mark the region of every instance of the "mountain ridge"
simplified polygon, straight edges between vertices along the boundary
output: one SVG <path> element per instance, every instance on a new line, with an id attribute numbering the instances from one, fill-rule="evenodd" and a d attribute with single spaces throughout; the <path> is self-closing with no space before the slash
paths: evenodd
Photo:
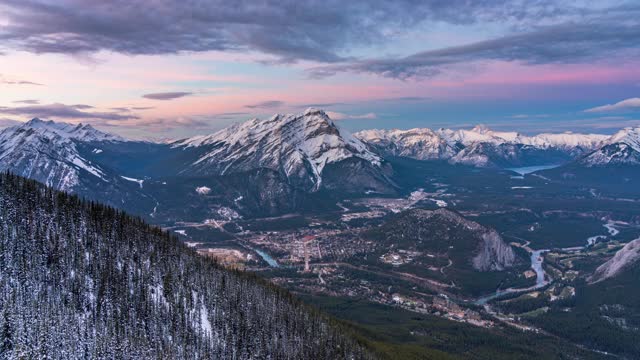
<path id="1" fill-rule="evenodd" d="M 417 128 L 406 130 L 363 130 L 353 135 L 377 148 L 382 154 L 390 156 L 405 156 L 420 160 L 443 160 L 452 163 L 486 167 L 527 165 L 527 158 L 535 158 L 553 157 L 554 159 L 566 161 L 599 147 L 610 136 L 598 134 L 579 134 L 570 132 L 560 133 L 543 133 L 532 136 L 523 135 L 517 132 L 500 132 L 491 130 L 485 126 L 479 125 L 469 130 L 465 129 L 454 130 L 441 128 L 437 130 L 433 130 L 426 128 Z"/>
<path id="2" fill-rule="evenodd" d="M 260 168 L 267 168 L 283 175 L 284 179 L 296 187 L 312 192 L 320 190 L 323 186 L 324 175 L 329 165 L 335 165 L 347 161 L 360 164 L 361 167 L 380 174 L 372 176 L 368 185 L 375 191 L 388 192 L 392 187 L 385 181 L 383 159 L 377 154 L 369 150 L 366 145 L 346 131 L 337 127 L 324 111 L 312 107 L 300 114 L 277 114 L 266 120 L 252 119 L 221 130 L 210 135 L 198 136 L 176 142 L 170 145 L 178 149 L 207 148 L 207 150 L 194 161 L 181 170 L 179 174 L 214 175 L 223 175 L 254 170 Z"/>

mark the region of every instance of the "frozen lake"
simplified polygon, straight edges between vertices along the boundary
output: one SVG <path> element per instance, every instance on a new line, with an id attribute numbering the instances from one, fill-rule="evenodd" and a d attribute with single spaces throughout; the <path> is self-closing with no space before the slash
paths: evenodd
<path id="1" fill-rule="evenodd" d="M 517 173 L 520 175 L 524 175 L 538 171 L 543 170 L 552 169 L 560 166 L 560 164 L 549 164 L 551 165 L 546 165 L 530 166 L 520 167 L 506 168 L 506 170 L 509 170 Z"/>

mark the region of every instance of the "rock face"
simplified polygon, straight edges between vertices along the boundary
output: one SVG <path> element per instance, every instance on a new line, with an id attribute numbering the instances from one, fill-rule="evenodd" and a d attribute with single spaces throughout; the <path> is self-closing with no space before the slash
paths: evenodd
<path id="1" fill-rule="evenodd" d="M 461 164 L 484 167 L 525 166 L 567 161 L 595 149 L 609 137 L 605 135 L 564 133 L 560 134 L 541 134 L 533 136 L 528 136 L 515 132 L 501 132 L 493 131 L 483 126 L 477 126 L 470 130 L 463 129 L 459 130 L 441 129 L 435 131 L 428 129 L 395 130 L 367 130 L 356 133 L 355 136 L 379 150 L 383 155 L 408 157 L 420 160 L 443 160 L 456 164 Z"/>
<path id="2" fill-rule="evenodd" d="M 596 283 L 616 276 L 640 261 L 640 239 L 637 239 L 627 244 L 615 254 L 613 258 L 598 267 L 594 273 L 588 280 L 592 283 Z"/>
<path id="3" fill-rule="evenodd" d="M 515 255 L 511 247 L 507 244 L 504 241 L 496 231 L 491 229 L 482 234 L 482 240 L 479 251 L 476 256 L 472 259 L 473 266 L 476 270 L 485 271 L 500 271 L 512 266 L 515 261 Z"/>
<path id="4" fill-rule="evenodd" d="M 380 156 L 369 150 L 366 145 L 346 131 L 339 129 L 323 111 L 311 108 L 298 115 L 284 115 L 278 114 L 266 120 L 255 119 L 232 126 L 210 135 L 193 137 L 173 143 L 173 148 L 188 151 L 198 150 L 198 157 L 184 167 L 178 174 L 183 175 L 209 175 L 222 176 L 237 173 L 245 173 L 263 169 L 269 169 L 279 173 L 286 182 L 295 188 L 310 192 L 339 188 L 348 191 L 357 189 L 361 192 L 368 190 L 385 193 L 393 192 L 393 187 L 388 177 L 391 171 Z"/>

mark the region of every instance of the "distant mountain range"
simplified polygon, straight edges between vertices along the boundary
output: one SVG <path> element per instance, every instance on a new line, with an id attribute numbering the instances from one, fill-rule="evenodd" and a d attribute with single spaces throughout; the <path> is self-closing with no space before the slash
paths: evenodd
<path id="1" fill-rule="evenodd" d="M 356 133 L 355 136 L 374 147 L 384 156 L 397 156 L 408 157 L 420 160 L 444 160 L 454 164 L 463 164 L 481 167 L 504 167 L 527 166 L 556 163 L 566 163 L 575 161 L 586 166 L 604 166 L 612 164 L 640 164 L 640 128 L 626 128 L 611 136 L 598 134 L 558 133 L 545 133 L 532 136 L 528 136 L 515 132 L 497 132 L 482 126 L 478 126 L 470 130 L 428 129 L 394 130 L 367 130 Z"/>
<path id="2" fill-rule="evenodd" d="M 372 194 L 392 195 L 399 192 L 390 157 L 407 157 L 419 160 L 438 161 L 481 167 L 507 167 L 555 164 L 587 168 L 640 165 L 640 128 L 623 129 L 613 136 L 569 133 L 528 136 L 513 132 L 498 132 L 479 126 L 470 130 L 428 129 L 396 130 L 366 130 L 353 135 L 337 126 L 323 110 L 309 109 L 298 115 L 277 115 L 265 120 L 255 119 L 209 134 L 167 143 L 134 141 L 100 131 L 88 125 L 74 125 L 37 119 L 0 131 L 0 169 L 37 180 L 57 189 L 69 191 L 150 217 L 172 220 L 215 217 L 222 213 L 226 216 L 267 216 L 293 211 L 306 207 L 321 207 L 345 196 Z"/>

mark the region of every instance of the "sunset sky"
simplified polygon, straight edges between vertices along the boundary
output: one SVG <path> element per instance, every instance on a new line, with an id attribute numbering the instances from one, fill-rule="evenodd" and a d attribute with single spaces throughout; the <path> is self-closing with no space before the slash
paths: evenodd
<path id="1" fill-rule="evenodd" d="M 200 1 L 152 0 L 106 1 L 58 0 L 54 1 L 0 0 L 0 125 L 6 126 L 37 117 L 59 121 L 90 123 L 104 130 L 136 138 L 174 138 L 211 132 L 238 121 L 280 113 L 296 113 L 311 105 L 325 109 L 342 126 L 352 130 L 367 128 L 468 127 L 478 124 L 528 133 L 543 131 L 574 131 L 610 133 L 622 127 L 640 125 L 640 1 L 457 1 L 252 1 Z"/>

